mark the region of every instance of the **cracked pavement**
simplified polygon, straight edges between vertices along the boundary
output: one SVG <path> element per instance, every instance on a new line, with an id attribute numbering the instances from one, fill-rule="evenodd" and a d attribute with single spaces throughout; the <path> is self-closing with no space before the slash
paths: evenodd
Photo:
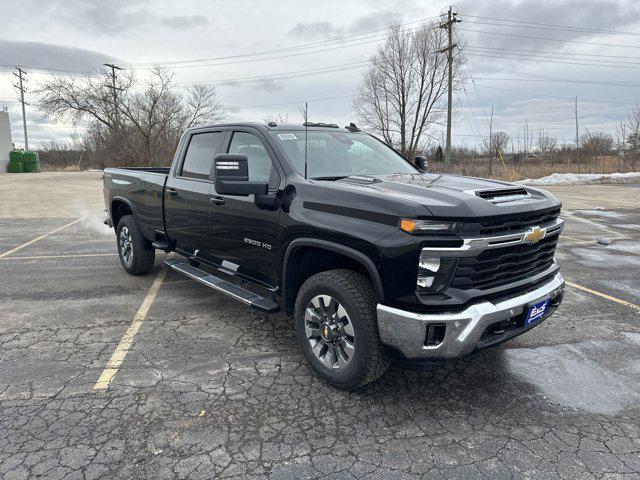
<path id="1" fill-rule="evenodd" d="M 280 314 L 271 316 L 255 312 L 173 272 L 169 272 L 111 387 L 105 391 L 91 390 L 162 266 L 163 255 L 158 255 L 153 273 L 140 277 L 127 276 L 115 255 L 115 236 L 93 222 L 79 222 L 0 261 L 0 479 L 190 478 L 357 479 L 485 478 L 640 479 L 640 312 L 568 286 L 564 303 L 555 315 L 522 337 L 456 362 L 417 368 L 391 367 L 381 380 L 356 392 L 342 392 L 322 383 L 311 372 L 297 346 L 291 320 Z M 558 255 L 566 279 L 638 305 L 640 214 L 627 208 L 608 216 L 597 210 L 570 212 Z M 0 219 L 0 253 L 75 219 L 58 219 Z M 603 234 L 616 240 L 611 247 L 595 244 Z M 54 255 L 102 255 L 37 258 Z"/>

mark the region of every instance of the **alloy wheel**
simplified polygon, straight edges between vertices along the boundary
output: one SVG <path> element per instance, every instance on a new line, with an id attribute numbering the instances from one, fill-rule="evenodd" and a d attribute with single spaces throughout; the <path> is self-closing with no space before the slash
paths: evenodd
<path id="1" fill-rule="evenodd" d="M 318 295 L 311 299 L 305 311 L 305 333 L 312 351 L 318 360 L 327 367 L 337 370 L 345 368 L 352 361 L 355 351 L 355 334 L 352 322 L 345 308 L 334 298 L 328 295 Z"/>

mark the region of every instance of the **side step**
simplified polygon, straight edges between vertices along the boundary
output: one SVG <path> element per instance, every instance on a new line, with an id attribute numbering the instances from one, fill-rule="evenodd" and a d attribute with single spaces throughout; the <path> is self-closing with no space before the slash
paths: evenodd
<path id="1" fill-rule="evenodd" d="M 167 241 L 157 241 L 152 243 L 152 247 L 156 249 L 165 251 L 167 253 L 171 251 L 171 248 Z"/>
<path id="2" fill-rule="evenodd" d="M 268 313 L 275 313 L 280 310 L 280 306 L 273 300 L 259 295 L 229 282 L 207 272 L 194 267 L 190 265 L 186 262 L 175 259 L 168 259 L 164 261 L 168 267 L 213 289 L 228 295 L 257 310 Z"/>

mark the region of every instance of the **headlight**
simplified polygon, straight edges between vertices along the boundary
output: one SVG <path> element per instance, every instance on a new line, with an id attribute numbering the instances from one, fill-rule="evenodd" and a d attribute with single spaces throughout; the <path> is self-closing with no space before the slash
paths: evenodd
<path id="1" fill-rule="evenodd" d="M 447 222 L 427 220 L 401 219 L 400 222 L 400 229 L 411 234 L 445 234 L 454 232 L 457 228 L 457 224 L 453 222 Z"/>
<path id="2" fill-rule="evenodd" d="M 444 290 L 447 286 L 451 277 L 452 272 L 456 265 L 457 260 L 431 256 L 430 252 L 422 252 L 420 255 L 417 282 L 417 290 L 421 292 L 436 293 Z"/>

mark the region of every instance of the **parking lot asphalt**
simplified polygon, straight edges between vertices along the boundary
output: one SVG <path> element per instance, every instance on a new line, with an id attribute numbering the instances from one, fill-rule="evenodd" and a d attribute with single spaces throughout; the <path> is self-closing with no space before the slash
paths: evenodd
<path id="1" fill-rule="evenodd" d="M 0 478 L 35 478 L 375 478 L 640 478 L 640 211 L 629 199 L 640 192 L 640 185 L 607 186 L 621 198 L 617 208 L 612 194 L 603 203 L 585 187 L 573 196 L 585 196 L 590 202 L 576 200 L 564 214 L 567 223 L 557 255 L 569 284 L 563 305 L 554 316 L 526 334 L 499 347 L 447 364 L 414 369 L 393 366 L 379 381 L 353 393 L 341 392 L 322 383 L 310 370 L 296 344 L 292 321 L 287 316 L 259 314 L 174 272 L 167 273 L 150 304 L 148 291 L 164 268 L 159 254 L 153 272 L 140 278 L 126 275 L 115 254 L 115 237 L 95 216 L 47 218 L 0 218 Z M 136 318 L 142 321 L 108 388 L 93 388 Z"/>

